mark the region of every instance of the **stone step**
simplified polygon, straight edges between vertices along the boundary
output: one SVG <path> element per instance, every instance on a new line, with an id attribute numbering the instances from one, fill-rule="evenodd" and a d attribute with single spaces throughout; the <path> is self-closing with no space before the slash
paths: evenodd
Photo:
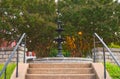
<path id="1" fill-rule="evenodd" d="M 93 73 L 93 72 L 92 68 L 29 68 L 27 71 L 28 74 L 88 74 Z"/>
<path id="2" fill-rule="evenodd" d="M 26 74 L 26 79 L 95 79 L 95 74 Z"/>
<path id="3" fill-rule="evenodd" d="M 29 66 L 29 68 L 90 68 L 91 66 L 91 64 L 89 63 L 31 63 Z"/>

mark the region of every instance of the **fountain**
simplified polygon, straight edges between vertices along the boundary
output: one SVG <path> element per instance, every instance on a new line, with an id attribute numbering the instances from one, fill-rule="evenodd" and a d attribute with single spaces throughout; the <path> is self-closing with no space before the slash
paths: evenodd
<path id="1" fill-rule="evenodd" d="M 57 57 L 64 57 L 62 53 L 62 43 L 64 40 L 62 37 L 61 33 L 63 33 L 61 32 L 65 30 L 62 28 L 62 21 L 60 21 L 59 16 L 60 18 L 60 13 L 58 8 L 57 12 L 58 16 L 57 25 L 58 26 L 56 30 L 58 34 L 59 34 L 57 38 L 53 39 L 57 42 L 58 46 L 58 52 Z"/>
<path id="2" fill-rule="evenodd" d="M 58 17 L 57 22 L 57 27 L 56 32 L 58 33 L 58 37 L 55 38 L 54 41 L 57 42 L 58 48 L 58 52 L 56 57 L 48 57 L 37 59 L 35 59 L 37 60 L 33 62 L 37 63 L 40 62 L 44 63 L 42 62 L 47 63 L 45 62 L 50 63 L 56 63 L 54 62 L 59 63 L 66 62 L 64 63 L 68 62 L 66 63 L 70 62 L 68 63 L 75 62 L 92 62 L 93 60 L 89 58 L 85 58 L 73 57 L 64 57 L 64 55 L 62 53 L 62 42 L 66 41 L 64 39 L 63 37 L 62 39 L 62 32 L 64 31 L 62 21 L 60 19 L 61 14 L 59 8 L 58 9 L 58 4 L 59 0 L 57 2 L 57 13 Z"/>

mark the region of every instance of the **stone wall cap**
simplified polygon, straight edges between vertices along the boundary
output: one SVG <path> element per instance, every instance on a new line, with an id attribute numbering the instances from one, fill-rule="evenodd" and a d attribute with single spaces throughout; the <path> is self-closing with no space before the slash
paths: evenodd
<path id="1" fill-rule="evenodd" d="M 120 49 L 120 48 L 108 48 L 112 51 L 116 51 L 117 52 L 118 51 L 119 53 Z M 102 49 L 104 48 L 100 47 L 95 48 L 98 50 L 96 51 L 99 51 L 104 50 Z M 107 51 L 106 47 L 105 50 L 106 51 Z M 94 49 L 93 47 L 92 51 Z"/>
<path id="2" fill-rule="evenodd" d="M 3 47 L 5 48 L 0 48 L 0 51 L 13 51 L 14 49 L 14 47 Z M 24 49 L 24 47 L 19 47 L 18 49 L 19 51 L 23 51 Z M 26 50 L 27 52 L 27 47 Z"/>

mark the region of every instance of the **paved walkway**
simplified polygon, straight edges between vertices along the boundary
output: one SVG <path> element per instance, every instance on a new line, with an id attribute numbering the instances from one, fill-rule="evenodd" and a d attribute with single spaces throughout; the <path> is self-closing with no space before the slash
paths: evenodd
<path id="1" fill-rule="evenodd" d="M 19 65 L 18 69 L 19 71 L 18 72 L 19 74 L 17 78 L 16 77 L 16 68 L 14 71 L 11 77 L 11 79 L 25 79 L 25 74 L 27 73 L 27 69 L 29 65 L 30 64 L 19 63 L 18 67 Z"/>

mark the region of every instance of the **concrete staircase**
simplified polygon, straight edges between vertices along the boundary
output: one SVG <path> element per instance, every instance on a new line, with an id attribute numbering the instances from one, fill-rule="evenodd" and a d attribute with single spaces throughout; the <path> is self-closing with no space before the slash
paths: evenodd
<path id="1" fill-rule="evenodd" d="M 25 79 L 97 79 L 95 78 L 96 76 L 92 67 L 90 63 L 34 63 L 32 64 L 33 63 L 29 64 L 29 66 L 27 70 L 27 72 L 25 76 Z"/>

